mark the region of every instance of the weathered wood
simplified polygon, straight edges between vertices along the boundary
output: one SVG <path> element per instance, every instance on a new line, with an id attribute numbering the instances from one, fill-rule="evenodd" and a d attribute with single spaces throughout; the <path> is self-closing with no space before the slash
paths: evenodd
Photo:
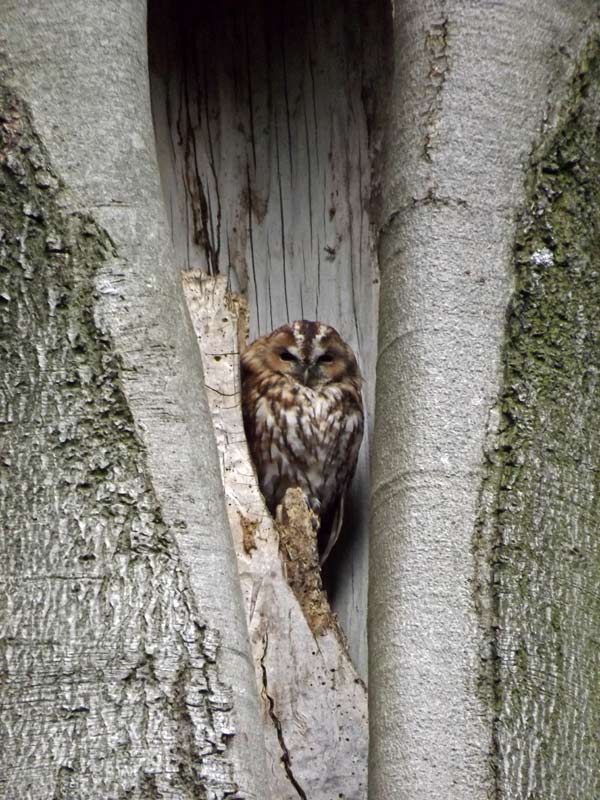
<path id="1" fill-rule="evenodd" d="M 315 533 L 309 511 L 299 490 L 290 490 L 284 502 L 281 520 L 274 524 L 260 494 L 247 447 L 242 423 L 239 369 L 240 344 L 244 339 L 247 315 L 244 299 L 228 292 L 226 276 L 211 277 L 199 272 L 183 273 L 186 297 L 202 354 L 206 387 L 217 439 L 230 522 L 234 537 L 241 584 L 246 606 L 258 684 L 261 688 L 264 727 L 271 768 L 273 797 L 279 800 L 295 800 L 299 797 L 321 800 L 342 796 L 348 800 L 366 799 L 367 740 L 367 690 L 353 667 L 320 585 Z"/>
<path id="2" fill-rule="evenodd" d="M 251 338 L 298 318 L 319 319 L 334 326 L 356 351 L 365 379 L 365 398 L 368 421 L 350 505 L 350 521 L 332 558 L 334 568 L 329 571 L 329 588 L 359 671 L 366 677 L 366 612 L 368 485 L 376 352 L 378 278 L 369 218 L 373 143 L 369 139 L 368 115 L 374 107 L 373 77 L 384 54 L 386 38 L 379 27 L 389 12 L 388 3 L 296 2 L 226 2 L 204 5 L 158 1 L 151 4 L 150 27 L 153 109 L 163 186 L 170 216 L 174 246 L 182 268 L 227 276 L 231 287 L 245 292 L 249 302 Z"/>

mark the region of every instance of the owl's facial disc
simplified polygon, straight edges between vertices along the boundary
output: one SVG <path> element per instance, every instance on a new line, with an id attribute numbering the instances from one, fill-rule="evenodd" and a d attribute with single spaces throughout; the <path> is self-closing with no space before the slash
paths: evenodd
<path id="1" fill-rule="evenodd" d="M 323 383 L 325 376 L 321 368 L 327 364 L 333 362 L 333 357 L 330 353 L 324 354 L 315 359 L 313 356 L 298 353 L 294 347 L 287 347 L 281 349 L 279 356 L 281 367 L 280 371 L 293 377 L 299 382 L 310 387 Z"/>
<path id="2" fill-rule="evenodd" d="M 303 373 L 303 382 L 308 386 L 312 388 L 325 385 L 330 379 L 328 367 L 334 362 L 335 354 L 329 351 L 324 352 L 318 352 L 310 355 L 303 364 L 304 368 Z"/>
<path id="3" fill-rule="evenodd" d="M 306 321 L 297 321 L 289 325 L 283 326 L 257 342 L 256 349 L 264 360 L 266 367 L 281 375 L 312 389 L 320 389 L 328 385 L 349 378 L 360 381 L 360 373 L 353 353 L 334 329 L 321 323 Z"/>

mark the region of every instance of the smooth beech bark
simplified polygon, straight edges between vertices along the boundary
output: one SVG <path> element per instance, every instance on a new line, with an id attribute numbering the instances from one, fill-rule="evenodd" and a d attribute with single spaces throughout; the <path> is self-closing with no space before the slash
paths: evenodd
<path id="1" fill-rule="evenodd" d="M 514 331 L 541 276 L 544 249 L 565 248 L 572 232 L 538 235 L 517 258 L 514 250 L 524 237 L 516 218 L 531 201 L 532 150 L 556 138 L 589 42 L 597 41 L 598 9 L 595 2 L 419 2 L 395 2 L 394 79 L 385 161 L 380 246 L 381 291 L 372 508 L 369 632 L 371 748 L 369 797 L 413 800 L 490 798 L 597 797 L 599 778 L 597 744 L 593 744 L 598 712 L 597 651 L 591 621 L 599 617 L 586 600 L 598 568 L 598 546 L 590 543 L 597 520 L 598 489 L 592 474 L 593 455 L 585 455 L 586 469 L 577 478 L 566 457 L 560 465 L 548 455 L 557 445 L 558 428 L 549 426 L 542 402 L 545 371 L 533 356 L 511 372 Z M 583 577 L 558 565 L 554 553 L 571 540 L 589 562 Z M 579 316 L 570 310 L 567 325 L 572 337 L 598 337 L 587 300 Z M 593 499 L 589 515 L 577 511 L 579 501 L 563 487 L 559 504 L 550 487 L 554 469 L 557 489 L 580 481 Z M 561 408 L 592 403 L 593 391 L 582 388 L 555 392 L 554 401 Z M 528 502 L 507 478 L 509 468 L 517 473 L 530 458 L 538 465 L 530 471 Z M 597 237 L 580 240 L 589 282 L 597 263 Z M 515 423 L 506 395 L 540 411 Z M 559 583 L 558 576 L 582 583 L 544 603 L 540 597 Z M 554 297 L 556 315 L 576 287 L 565 281 Z M 513 428 L 522 424 L 539 444 L 525 449 Z M 591 435 L 598 425 L 597 398 L 584 422 Z M 554 326 L 551 321 L 539 328 L 547 347 Z M 589 160 L 591 181 L 598 168 L 583 147 L 580 158 Z M 528 330 L 522 349 L 532 348 L 536 337 Z M 560 710 L 553 704 L 568 692 L 573 694 Z M 512 295 L 514 304 L 509 329 L 506 320 Z M 494 483 L 495 468 L 504 476 Z"/>
<path id="2" fill-rule="evenodd" d="M 600 795 L 599 577 L 600 461 L 600 11 L 596 0 L 436 0 L 210 3 L 152 1 L 148 34 L 145 0 L 1 0 L 0 5 L 0 575 L 0 798 L 148 798 L 228 800 L 364 800 L 366 764 L 367 566 L 369 570 L 369 799 L 374 800 L 596 800 Z M 266 515 L 242 438 L 236 366 L 241 343 L 239 291 L 246 295 L 251 336 L 298 317 L 318 318 L 337 327 L 359 352 L 369 421 L 344 541 L 325 582 L 349 644 L 348 652 L 320 588 L 309 516 L 300 497 L 287 499 L 277 525 Z"/>

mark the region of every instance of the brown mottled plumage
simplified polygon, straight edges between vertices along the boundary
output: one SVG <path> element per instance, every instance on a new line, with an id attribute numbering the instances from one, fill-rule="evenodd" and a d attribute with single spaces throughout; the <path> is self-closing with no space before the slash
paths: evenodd
<path id="1" fill-rule="evenodd" d="M 363 432 L 362 379 L 354 353 L 333 328 L 322 323 L 303 320 L 283 326 L 253 342 L 243 354 L 241 362 L 243 418 L 249 447 L 257 471 L 260 487 L 272 515 L 289 487 L 301 487 L 310 506 L 321 519 L 320 542 L 323 562 L 337 539 L 342 520 L 344 495 L 354 472 Z"/>

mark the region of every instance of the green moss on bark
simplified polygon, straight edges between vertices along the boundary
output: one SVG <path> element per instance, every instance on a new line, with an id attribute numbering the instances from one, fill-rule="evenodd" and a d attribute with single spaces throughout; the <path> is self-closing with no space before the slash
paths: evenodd
<path id="1" fill-rule="evenodd" d="M 500 428 L 487 482 L 493 496 L 487 527 L 493 530 L 492 581 L 493 602 L 495 710 L 499 797 L 528 800 L 596 800 L 600 795 L 600 514 L 600 42 L 595 38 L 584 53 L 559 120 L 533 157 L 528 176 L 525 209 L 518 222 L 514 251 L 515 289 L 508 318 Z"/>
<path id="2" fill-rule="evenodd" d="M 230 734 L 230 694 L 217 678 L 215 635 L 203 626 L 179 564 L 175 540 L 162 518 L 120 379 L 121 367 L 110 340 L 95 321 L 96 271 L 114 252 L 108 236 L 87 216 L 67 211 L 67 198 L 33 129 L 28 112 L 16 96 L 0 82 L 0 435 L 0 507 L 2 511 L 0 613 L 0 678 L 3 704 L 0 758 L 0 797 L 208 797 L 232 797 L 235 790 L 225 752 Z"/>

